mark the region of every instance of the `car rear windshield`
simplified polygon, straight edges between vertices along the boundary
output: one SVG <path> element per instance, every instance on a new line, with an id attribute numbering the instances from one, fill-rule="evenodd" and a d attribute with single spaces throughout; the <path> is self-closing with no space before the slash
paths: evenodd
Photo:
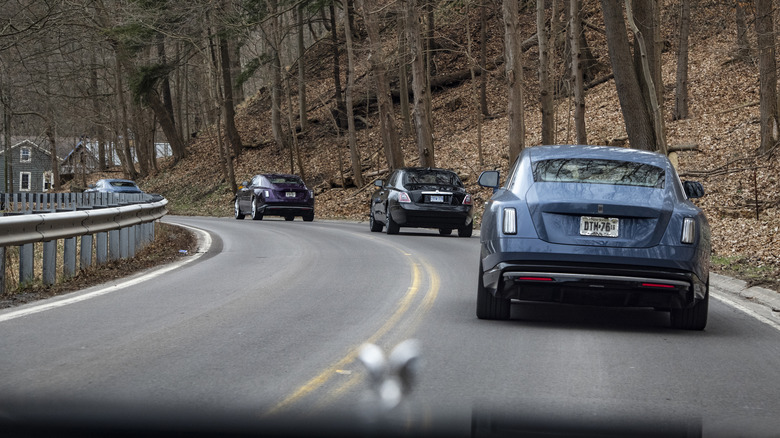
<path id="1" fill-rule="evenodd" d="M 404 185 L 411 184 L 438 185 L 444 185 L 462 187 L 462 183 L 455 173 L 446 171 L 428 170 L 419 170 L 405 173 L 403 181 Z"/>
<path id="2" fill-rule="evenodd" d="M 274 177 L 270 177 L 269 179 L 272 184 L 299 184 L 300 186 L 301 182 L 299 178 L 293 177 L 276 176 Z"/>
<path id="3" fill-rule="evenodd" d="M 125 181 L 114 181 L 110 182 L 110 184 L 115 187 L 136 187 L 136 186 L 133 182 Z"/>
<path id="4" fill-rule="evenodd" d="M 664 188 L 665 174 L 664 169 L 648 164 L 626 161 L 595 159 L 552 159 L 539 161 L 533 163 L 533 174 L 535 182 L 567 182 L 638 186 L 643 187 Z"/>

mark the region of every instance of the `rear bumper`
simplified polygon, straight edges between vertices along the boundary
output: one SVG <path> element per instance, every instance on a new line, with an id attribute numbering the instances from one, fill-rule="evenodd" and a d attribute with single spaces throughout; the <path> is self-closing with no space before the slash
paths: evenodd
<path id="1" fill-rule="evenodd" d="M 485 287 L 497 297 L 533 301 L 629 307 L 685 308 L 704 298 L 707 289 L 706 279 L 702 279 L 693 273 L 635 266 L 592 264 L 513 262 L 502 262 L 482 273 Z"/>
<path id="2" fill-rule="evenodd" d="M 280 203 L 278 204 L 265 204 L 258 207 L 258 212 L 264 215 L 281 216 L 300 216 L 314 212 L 314 205 L 296 204 L 288 204 Z"/>
<path id="3" fill-rule="evenodd" d="M 473 207 L 469 205 L 447 205 L 447 206 L 407 204 L 403 204 L 395 205 L 390 208 L 390 213 L 394 222 L 401 226 L 408 227 L 431 228 L 455 228 L 467 226 L 473 221 Z"/>

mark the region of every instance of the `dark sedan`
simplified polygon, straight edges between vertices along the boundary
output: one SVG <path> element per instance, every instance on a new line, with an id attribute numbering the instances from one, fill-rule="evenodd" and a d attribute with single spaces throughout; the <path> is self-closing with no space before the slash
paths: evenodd
<path id="1" fill-rule="evenodd" d="M 400 227 L 437 228 L 440 234 L 449 235 L 456 229 L 460 237 L 471 237 L 473 230 L 473 209 L 471 197 L 466 191 L 458 175 L 453 171 L 434 168 L 402 168 L 392 172 L 386 182 L 382 180 L 374 181 L 377 188 L 372 195 L 369 216 L 371 232 L 381 232 L 384 227 L 388 234 L 398 234 Z"/>
<path id="2" fill-rule="evenodd" d="M 484 319 L 507 319 L 510 315 L 510 299 L 615 306 L 649 307 L 670 312 L 671 325 L 675 328 L 701 330 L 706 326 L 709 300 L 710 230 L 705 214 L 688 199 L 703 196 L 703 187 L 697 182 L 682 183 L 670 161 L 664 155 L 624 148 L 568 145 L 531 147 L 524 150 L 512 167 L 503 186 L 499 188 L 499 176 L 497 171 L 482 172 L 479 184 L 496 190 L 485 209 L 480 232 L 481 250 L 477 296 L 477 317 Z"/>
<path id="3" fill-rule="evenodd" d="M 302 217 L 304 221 L 314 221 L 314 193 L 308 189 L 299 176 L 286 174 L 260 174 L 254 176 L 250 182 L 245 181 L 236 195 L 234 209 L 236 219 L 243 219 L 248 214 L 255 220 L 262 220 L 264 216 L 282 216 L 288 221 L 292 221 L 297 216 Z"/>

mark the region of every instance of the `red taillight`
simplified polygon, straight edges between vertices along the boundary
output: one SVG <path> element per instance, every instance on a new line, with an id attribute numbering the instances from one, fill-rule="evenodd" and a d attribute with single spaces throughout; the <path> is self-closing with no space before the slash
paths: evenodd
<path id="1" fill-rule="evenodd" d="M 514 277 L 514 280 L 519 281 L 553 281 L 553 278 L 547 277 L 536 277 L 526 276 L 522 276 L 520 277 Z"/>
<path id="2" fill-rule="evenodd" d="M 412 202 L 408 194 L 404 192 L 400 192 L 399 195 L 399 202 L 408 203 Z"/>
<path id="3" fill-rule="evenodd" d="M 467 193 L 463 200 L 462 204 L 465 205 L 472 205 L 472 200 L 470 195 L 468 194 Z"/>
<path id="4" fill-rule="evenodd" d="M 644 287 L 661 288 L 676 288 L 674 287 L 676 286 L 667 284 L 651 283 L 642 283 L 643 288 Z"/>

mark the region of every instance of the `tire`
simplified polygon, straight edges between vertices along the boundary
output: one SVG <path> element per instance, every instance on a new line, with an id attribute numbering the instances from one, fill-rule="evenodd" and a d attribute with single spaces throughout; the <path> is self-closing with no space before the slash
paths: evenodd
<path id="1" fill-rule="evenodd" d="M 672 328 L 687 330 L 696 330 L 701 331 L 706 327 L 708 316 L 709 290 L 709 281 L 708 279 L 704 299 L 700 300 L 691 307 L 687 308 L 670 310 L 670 320 Z"/>
<path id="2" fill-rule="evenodd" d="M 370 212 L 369 223 L 370 231 L 373 232 L 381 232 L 383 228 L 383 225 L 375 220 L 373 211 Z"/>
<path id="3" fill-rule="evenodd" d="M 458 236 L 461 237 L 468 238 L 472 236 L 473 230 L 473 222 L 470 222 L 469 224 L 463 227 L 459 227 L 458 230 Z"/>
<path id="4" fill-rule="evenodd" d="M 389 235 L 399 234 L 400 226 L 393 220 L 389 210 L 389 208 L 386 213 L 386 233 Z"/>
<path id="5" fill-rule="evenodd" d="M 442 235 L 447 235 L 445 236 L 451 235 L 453 230 L 448 228 L 440 228 L 439 230 L 439 234 Z"/>
<path id="6" fill-rule="evenodd" d="M 245 216 L 240 210 L 239 202 L 237 198 L 235 201 L 234 208 L 234 216 L 236 220 L 243 220 Z"/>
<path id="7" fill-rule="evenodd" d="M 302 216 L 303 220 L 303 221 L 310 222 L 314 220 L 314 214 L 313 212 L 311 213 L 307 213 Z"/>
<path id="8" fill-rule="evenodd" d="M 263 218 L 263 214 L 262 214 L 257 211 L 256 204 L 256 198 L 254 198 L 253 197 L 251 206 L 252 208 L 251 215 L 253 220 L 262 220 Z"/>
<path id="9" fill-rule="evenodd" d="M 484 286 L 482 263 L 480 263 L 478 279 L 476 316 L 480 319 L 497 320 L 505 320 L 510 318 L 510 299 L 495 298 Z"/>
<path id="10" fill-rule="evenodd" d="M 288 215 L 284 217 L 285 221 L 293 221 L 295 217 L 291 215 Z"/>

